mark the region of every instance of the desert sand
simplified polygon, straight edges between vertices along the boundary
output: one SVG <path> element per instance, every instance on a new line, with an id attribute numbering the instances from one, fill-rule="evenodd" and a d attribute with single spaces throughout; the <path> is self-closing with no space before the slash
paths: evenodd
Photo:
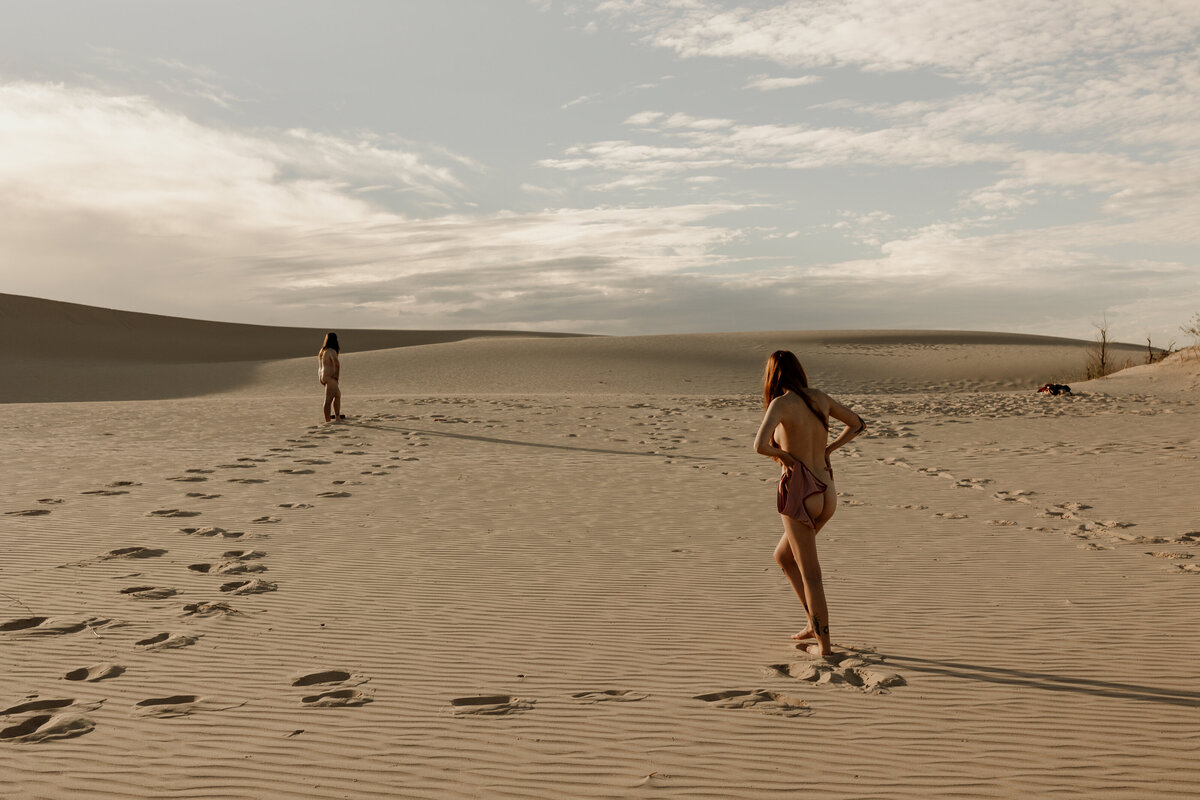
<path id="1" fill-rule="evenodd" d="M 1200 358 L 1191 352 L 1079 384 L 1087 342 L 1046 337 L 943 331 L 847 331 L 583 338 L 497 332 L 341 331 L 345 423 L 322 425 L 315 355 L 322 331 L 201 323 L 0 295 L 0 400 L 7 417 L 0 486 L 0 798 L 571 798 L 580 797 L 835 798 L 1192 797 L 1200 794 L 1200 519 L 1197 510 Z M 812 379 L 868 420 L 868 432 L 834 456 L 840 510 L 819 537 L 836 657 L 813 660 L 788 638 L 803 625 L 803 612 L 770 554 L 782 530 L 774 504 L 778 468 L 750 448 L 761 416 L 760 371 L 769 351 L 794 349 Z M 1038 396 L 1033 389 L 1049 380 L 1072 383 L 1073 397 Z M 1142 363 L 1142 348 L 1119 346 L 1119 357 Z"/>

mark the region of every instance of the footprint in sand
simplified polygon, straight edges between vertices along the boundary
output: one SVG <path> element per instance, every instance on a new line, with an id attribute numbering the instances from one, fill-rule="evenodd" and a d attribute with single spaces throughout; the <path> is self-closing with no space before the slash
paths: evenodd
<path id="1" fill-rule="evenodd" d="M 200 492 L 190 492 L 185 495 L 185 497 L 203 500 L 209 500 L 221 497 L 221 494 L 207 494 Z"/>
<path id="2" fill-rule="evenodd" d="M 1014 526 L 1018 523 L 1014 520 L 1000 519 L 991 519 L 987 521 L 989 525 L 1002 526 Z"/>
<path id="3" fill-rule="evenodd" d="M 74 737 L 89 732 L 94 728 L 94 724 L 79 713 L 98 709 L 103 702 L 77 703 L 72 699 L 45 699 L 28 701 L 0 711 L 0 716 L 30 715 L 21 721 L 0 730 L 0 740 L 27 743 Z"/>
<path id="4" fill-rule="evenodd" d="M 281 518 L 272 516 L 262 516 L 251 520 L 251 524 L 269 524 L 281 522 Z"/>
<path id="5" fill-rule="evenodd" d="M 161 509 L 147 512 L 145 516 L 164 518 L 191 517 L 199 516 L 201 512 L 187 511 L 173 508 L 171 509 Z"/>
<path id="6" fill-rule="evenodd" d="M 715 707 L 734 709 L 752 709 L 765 713 L 790 717 L 808 716 L 813 712 L 804 699 L 793 695 L 762 689 L 734 690 L 698 695 L 693 699 L 705 701 Z"/>
<path id="7" fill-rule="evenodd" d="M 298 469 L 286 468 L 277 470 L 277 473 L 291 475 L 306 475 L 315 474 L 315 470 L 309 469 Z"/>
<path id="8" fill-rule="evenodd" d="M 175 596 L 178 592 L 176 589 L 150 586 L 135 586 L 125 588 L 119 591 L 121 594 L 140 599 L 164 599 Z"/>
<path id="9" fill-rule="evenodd" d="M 86 717 L 70 713 L 62 714 L 39 714 L 31 716 L 19 723 L 0 729 L 0 741 L 9 741 L 17 743 L 32 743 L 77 737 L 94 730 L 95 724 Z"/>
<path id="10" fill-rule="evenodd" d="M 1177 559 L 1184 560 L 1193 558 L 1193 554 L 1189 553 L 1175 552 L 1147 551 L 1146 554 L 1157 558 L 1170 559 L 1174 560 Z"/>
<path id="11" fill-rule="evenodd" d="M 264 572 L 268 570 L 264 564 L 248 563 L 264 557 L 265 553 L 255 550 L 243 550 L 241 551 L 228 551 L 222 555 L 223 561 L 216 564 L 202 563 L 189 565 L 188 569 L 194 572 L 231 575 Z"/>
<path id="12" fill-rule="evenodd" d="M 999 502 L 1013 502 L 1027 504 L 1031 503 L 1030 497 L 1034 496 L 1037 493 L 1030 490 L 1018 490 L 1014 491 L 998 491 L 992 494 L 992 498 Z"/>
<path id="13" fill-rule="evenodd" d="M 595 690 L 575 693 L 571 695 L 573 699 L 585 703 L 612 702 L 631 702 L 646 699 L 649 695 L 645 693 L 628 690 Z"/>
<path id="14" fill-rule="evenodd" d="M 456 698 L 450 701 L 451 711 L 457 715 L 503 716 L 530 710 L 535 704 L 536 700 L 507 695 L 487 695 Z"/>
<path id="15" fill-rule="evenodd" d="M 135 645 L 145 650 L 153 650 L 176 649 L 193 645 L 200 639 L 200 634 L 182 634 L 165 632 L 137 641 Z"/>
<path id="16" fill-rule="evenodd" d="M 81 704 L 77 705 L 74 699 L 43 699 L 41 700 L 32 700 L 21 703 L 0 711 L 0 716 L 7 716 L 42 711 L 57 711 L 70 707 L 77 711 L 88 711 L 100 708 L 101 702 Z"/>
<path id="17" fill-rule="evenodd" d="M 166 480 L 176 482 L 203 482 L 208 480 L 207 477 L 199 475 L 187 475 L 183 476 L 166 477 Z"/>
<path id="18" fill-rule="evenodd" d="M 352 496 L 351 493 L 343 491 L 327 491 L 316 494 L 318 497 L 327 498 L 343 498 Z"/>
<path id="19" fill-rule="evenodd" d="M 275 583 L 259 579 L 252 579 L 245 581 L 235 581 L 224 584 L 220 587 L 220 591 L 236 595 L 246 595 L 270 592 L 278 590 Z"/>
<path id="20" fill-rule="evenodd" d="M 227 482 L 243 484 L 260 484 L 268 482 L 268 479 L 252 478 L 231 478 Z"/>
<path id="21" fill-rule="evenodd" d="M 204 602 L 193 603 L 185 605 L 183 611 L 183 616 L 209 617 L 214 616 L 230 616 L 242 613 L 228 604 L 222 602 L 212 601 L 202 601 Z"/>
<path id="22" fill-rule="evenodd" d="M 209 527 L 188 527 L 177 529 L 181 532 L 190 535 L 202 536 L 206 537 L 219 536 L 226 538 L 240 538 L 244 536 L 244 532 L 236 531 L 229 531 L 220 527 L 211 526 Z"/>
<path id="23" fill-rule="evenodd" d="M 355 684 L 363 683 L 366 679 L 344 670 L 330 669 L 296 676 L 290 684 L 295 687 L 304 687 L 322 684 L 343 684 L 349 682 L 356 677 Z"/>
<path id="24" fill-rule="evenodd" d="M 949 519 L 953 519 L 955 520 L 968 518 L 968 515 L 964 514 L 947 512 L 938 512 L 933 515 L 934 518 Z"/>
<path id="25" fill-rule="evenodd" d="M 251 469 L 256 468 L 256 465 L 252 463 L 246 463 L 223 464 L 217 465 L 217 469 Z"/>
<path id="26" fill-rule="evenodd" d="M 229 561 L 216 564 L 206 563 L 191 564 L 187 567 L 191 571 L 206 574 L 235 575 L 266 572 L 267 566 L 260 564 L 246 564 L 239 561 Z"/>
<path id="27" fill-rule="evenodd" d="M 86 629 L 99 629 L 113 625 L 113 620 L 100 618 L 90 618 L 83 620 L 62 620 L 40 616 L 10 620 L 0 624 L 0 632 L 32 636 L 61 635 L 73 634 Z"/>
<path id="28" fill-rule="evenodd" d="M 894 687 L 906 685 L 906 680 L 899 674 L 883 669 L 878 663 L 856 656 L 836 653 L 827 657 L 809 656 L 809 661 L 770 665 L 768 669 L 771 673 L 819 685 L 844 686 L 872 694 L 886 694 Z"/>
<path id="29" fill-rule="evenodd" d="M 331 461 L 319 459 L 296 459 L 296 463 L 308 465 L 328 465 L 332 463 Z"/>
<path id="30" fill-rule="evenodd" d="M 69 671 L 61 677 L 65 680 L 71 681 L 94 682 L 118 677 L 126 671 L 125 666 L 106 662 L 75 669 Z"/>
<path id="31" fill-rule="evenodd" d="M 1178 571 L 1187 573 L 1200 574 L 1200 565 L 1194 564 L 1178 564 L 1174 565 Z"/>
<path id="32" fill-rule="evenodd" d="M 59 568 L 82 566 L 109 560 L 120 559 L 141 559 L 159 557 L 168 553 L 166 549 L 136 546 L 113 549 L 100 556 L 91 559 L 60 565 Z"/>
<path id="33" fill-rule="evenodd" d="M 38 503 L 47 504 L 61 504 L 65 501 L 61 498 L 42 498 L 37 500 Z"/>
<path id="34" fill-rule="evenodd" d="M 322 692 L 301 698 L 302 705 L 311 708 L 333 708 L 362 706 L 373 701 L 371 694 L 359 689 L 348 688 Z"/>
<path id="35" fill-rule="evenodd" d="M 167 697 L 146 699 L 134 704 L 134 716 L 140 716 L 164 718 L 186 716 L 199 709 L 198 703 L 199 697 L 195 695 L 175 695 Z"/>
<path id="36" fill-rule="evenodd" d="M 43 516 L 51 513 L 50 509 L 25 509 L 3 512 L 9 516 L 20 516 L 24 517 Z"/>
<path id="37" fill-rule="evenodd" d="M 235 460 L 241 462 L 249 462 L 262 463 L 267 461 L 267 459 L 258 457 L 240 457 Z"/>
<path id="38" fill-rule="evenodd" d="M 1113 548 L 1109 546 L 1103 545 L 1093 542 L 1086 542 L 1078 545 L 1079 549 L 1083 549 L 1093 551 L 1106 551 L 1113 550 Z"/>
<path id="39" fill-rule="evenodd" d="M 124 559 L 139 559 L 160 557 L 168 552 L 166 549 L 156 548 L 152 548 L 141 546 L 130 546 L 111 550 L 99 557 L 99 560 Z"/>
<path id="40" fill-rule="evenodd" d="M 295 503 L 287 503 L 279 504 L 278 507 L 282 508 L 299 510 L 315 508 L 313 504 L 297 502 Z"/>
<path id="41" fill-rule="evenodd" d="M 102 489 L 95 490 L 91 490 L 80 492 L 84 495 L 109 496 L 113 496 L 129 494 L 129 492 L 124 490 Z"/>

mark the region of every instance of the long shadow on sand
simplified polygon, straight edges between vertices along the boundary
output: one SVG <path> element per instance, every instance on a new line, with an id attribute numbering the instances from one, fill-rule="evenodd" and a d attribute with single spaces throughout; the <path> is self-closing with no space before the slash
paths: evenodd
<path id="1" fill-rule="evenodd" d="M 946 661 L 942 661 L 887 653 L 887 663 L 912 671 L 1005 685 L 1019 686 L 1049 691 L 1073 693 L 1188 707 L 1200 707 L 1200 691 L 1165 689 L 1148 686 L 1081 678 L 1066 677 L 1061 675 Z"/>
<path id="2" fill-rule="evenodd" d="M 652 451 L 629 451 L 513 440 L 491 437 L 455 433 L 442 431 L 374 425 L 356 421 L 346 421 L 347 427 L 355 427 L 401 433 L 414 433 L 432 436 L 497 444 L 514 445 L 527 447 L 604 454 L 704 461 L 716 461 L 715 457 L 693 456 L 672 453 L 664 453 Z"/>

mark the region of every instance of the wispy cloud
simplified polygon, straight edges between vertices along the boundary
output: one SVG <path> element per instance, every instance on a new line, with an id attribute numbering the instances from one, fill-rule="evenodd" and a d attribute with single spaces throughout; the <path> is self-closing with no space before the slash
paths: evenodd
<path id="1" fill-rule="evenodd" d="M 792 77 L 771 77 L 767 75 L 754 75 L 750 79 L 744 87 L 761 91 L 770 91 L 810 85 L 820 82 L 822 78 L 816 75 L 808 75 Z"/>
<path id="2" fill-rule="evenodd" d="M 788 66 L 814 67 L 855 66 L 868 71 L 892 71 L 931 67 L 973 80 L 1015 71 L 1024 73 L 1048 66 L 1055 68 L 1077 59 L 1080 67 L 1115 54 L 1194 48 L 1195 29 L 1200 22 L 1200 7 L 1189 0 L 1164 0 L 1154 3 L 1028 0 L 995 3 L 988 0 L 849 0 L 835 3 L 810 0 L 791 0 L 762 8 L 750 8 L 705 0 L 663 3 L 640 0 L 605 0 L 596 10 L 620 20 L 653 45 L 675 51 L 678 55 L 765 60 Z"/>

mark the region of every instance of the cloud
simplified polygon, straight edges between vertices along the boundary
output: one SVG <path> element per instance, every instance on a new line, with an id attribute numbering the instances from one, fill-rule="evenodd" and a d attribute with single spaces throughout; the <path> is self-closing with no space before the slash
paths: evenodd
<path id="1" fill-rule="evenodd" d="M 760 91 L 769 91 L 810 85 L 820 82 L 822 78 L 816 75 L 809 75 L 794 77 L 772 77 L 765 75 L 754 75 L 750 79 L 744 87 L 750 89 L 756 89 Z"/>
<path id="2" fill-rule="evenodd" d="M 851 65 L 869 71 L 895 71 L 929 67 L 971 79 L 1058 64 L 1071 59 L 1100 59 L 1117 52 L 1193 48 L 1195 28 L 1200 24 L 1200 7 L 1189 0 L 1163 0 L 1157 3 L 1123 2 L 1097 3 L 1086 0 L 1014 0 L 1004 3 L 978 0 L 791 0 L 761 9 L 700 0 L 662 4 L 635 0 L 606 0 L 596 9 L 618 20 L 655 46 L 669 49 L 685 57 L 709 57 L 765 60 L 791 67 L 825 68 Z"/>
<path id="3" fill-rule="evenodd" d="M 697 118 L 683 113 L 641 112 L 626 119 L 626 123 L 660 139 L 662 143 L 645 143 L 628 140 L 608 140 L 572 146 L 559 158 L 540 159 L 538 165 L 549 169 L 617 174 L 621 178 L 592 185 L 595 189 L 634 188 L 660 184 L 665 178 L 721 168 L 737 170 L 769 169 L 811 169 L 852 164 L 890 165 L 919 168 L 981 163 L 1005 164 L 1013 162 L 1018 152 L 1009 145 L 974 141 L 919 126 L 900 126 L 865 130 L 842 127 L 813 127 L 801 124 L 738 124 L 729 119 Z"/>
<path id="4" fill-rule="evenodd" d="M 475 321 L 503 327 L 540 318 L 530 310 L 558 299 L 580 307 L 668 274 L 712 267 L 723 260 L 715 251 L 737 233 L 708 220 L 737 207 L 727 204 L 549 209 L 538 213 L 447 214 L 436 207 L 464 188 L 454 166 L 436 163 L 425 154 L 389 147 L 384 139 L 366 133 L 351 137 L 298 129 L 244 133 L 204 126 L 140 97 L 117 97 L 60 85 L 19 83 L 0 86 L 0 237 L 5 244 L 2 266 L 7 291 L 183 315 L 293 324 L 316 316 L 345 325 L 435 326 Z M 370 202 L 384 188 L 411 197 L 404 212 Z"/>
<path id="5" fill-rule="evenodd" d="M 560 106 L 560 110 L 565 110 L 574 106 L 590 102 L 595 99 L 596 95 L 580 95 L 574 99 L 565 103 Z"/>

